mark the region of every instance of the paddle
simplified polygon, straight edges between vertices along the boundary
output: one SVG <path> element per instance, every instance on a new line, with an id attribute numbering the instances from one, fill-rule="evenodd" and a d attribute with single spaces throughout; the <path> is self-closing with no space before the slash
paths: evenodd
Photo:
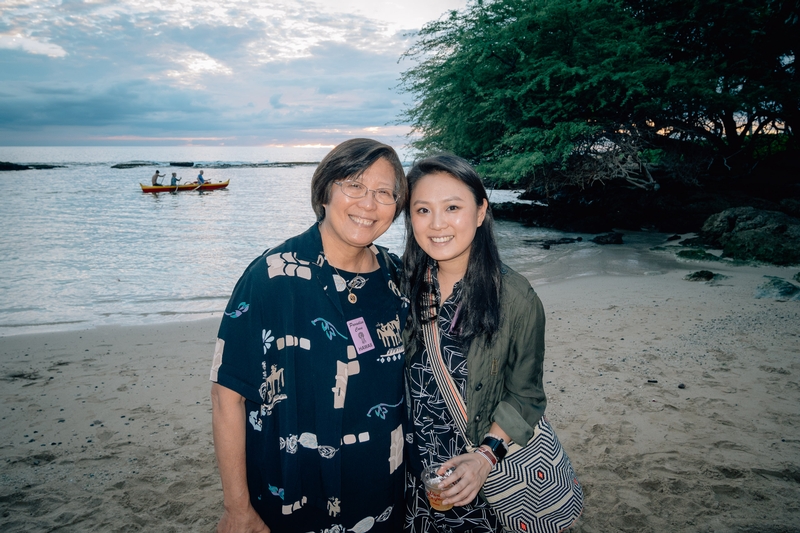
<path id="1" fill-rule="evenodd" d="M 176 182 L 175 191 L 174 189 L 173 193 L 177 193 L 178 192 L 179 184 L 178 182 L 181 181 L 182 178 L 178 178 L 177 177 Z"/>

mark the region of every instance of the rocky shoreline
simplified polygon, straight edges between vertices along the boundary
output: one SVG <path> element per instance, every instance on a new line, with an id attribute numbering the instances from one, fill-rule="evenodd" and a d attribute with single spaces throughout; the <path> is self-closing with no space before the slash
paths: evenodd
<path id="1" fill-rule="evenodd" d="M 318 165 L 320 162 L 304 162 L 300 161 L 278 162 L 254 163 L 214 163 L 210 164 L 189 162 L 170 162 L 166 164 L 153 161 L 132 161 L 128 162 L 120 163 L 111 166 L 112 169 L 126 169 L 150 166 L 150 167 L 161 166 L 192 168 L 214 169 L 235 168 L 280 168 L 300 166 L 307 166 Z"/>
<path id="2" fill-rule="evenodd" d="M 63 166 L 46 164 L 37 164 L 39 163 L 21 165 L 16 163 L 6 162 L 0 161 L 0 171 L 10 171 L 33 170 L 51 169 L 58 168 L 64 168 Z"/>
<path id="3" fill-rule="evenodd" d="M 697 237 L 681 244 L 702 249 L 721 249 L 723 257 L 748 261 L 759 261 L 780 265 L 800 264 L 800 177 L 800 166 L 794 163 L 779 169 L 765 168 L 746 177 L 691 185 L 664 181 L 659 187 L 648 190 L 613 183 L 584 188 L 566 187 L 548 196 L 529 191 L 522 195 L 522 199 L 535 200 L 532 204 L 508 202 L 491 204 L 495 218 L 516 221 L 528 226 L 550 228 L 568 232 L 611 235 L 609 244 L 621 242 L 613 233 L 618 230 L 638 231 L 643 229 L 676 234 L 696 233 Z"/>
<path id="4" fill-rule="evenodd" d="M 237 168 L 283 168 L 301 166 L 314 166 L 319 164 L 319 162 L 309 161 L 297 161 L 254 163 L 213 163 L 175 162 L 139 161 L 129 161 L 111 165 L 111 169 L 127 169 L 143 167 L 173 167 L 214 169 Z M 63 168 L 67 168 L 63 165 L 55 165 L 40 163 L 34 163 L 20 164 L 0 161 L 0 171 L 12 171 L 35 170 Z"/>

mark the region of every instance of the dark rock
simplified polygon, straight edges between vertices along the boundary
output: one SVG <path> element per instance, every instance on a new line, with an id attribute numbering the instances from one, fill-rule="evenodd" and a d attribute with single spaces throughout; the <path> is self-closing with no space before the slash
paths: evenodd
<path id="1" fill-rule="evenodd" d="M 129 162 L 116 164 L 111 166 L 111 168 L 116 169 L 127 169 L 140 167 L 147 166 L 158 166 L 158 163 L 154 162 L 136 161 Z"/>
<path id="2" fill-rule="evenodd" d="M 800 201 L 800 161 L 797 150 L 789 150 L 771 155 L 758 163 L 749 175 L 742 176 L 736 186 L 746 194 L 776 201 L 794 196 Z"/>
<path id="3" fill-rule="evenodd" d="M 782 301 L 790 300 L 796 300 L 800 299 L 800 288 L 789 282 L 777 277 L 769 276 L 765 276 L 768 280 L 758 287 L 755 294 L 755 298 L 769 298 Z"/>
<path id="4" fill-rule="evenodd" d="M 628 186 L 626 182 L 614 180 L 606 185 L 597 184 L 584 188 L 566 186 L 544 198 L 545 205 L 516 204 L 512 207 L 491 205 L 495 218 L 515 220 L 531 226 L 553 228 L 568 232 L 591 233 L 597 234 L 619 229 L 639 230 L 646 228 L 668 233 L 683 233 L 696 232 L 709 216 L 732 207 L 750 205 L 767 209 L 779 209 L 776 201 L 762 199 L 749 194 L 744 194 L 733 186 L 730 181 L 718 184 L 713 183 L 702 186 L 663 181 L 659 190 L 645 190 Z M 526 193 L 520 198 L 530 198 L 530 194 Z M 539 193 L 535 198 L 543 198 Z"/>
<path id="5" fill-rule="evenodd" d="M 701 247 L 705 246 L 706 242 L 700 237 L 694 237 L 688 238 L 683 240 L 678 243 L 682 246 L 693 247 L 697 247 L 697 246 Z"/>
<path id="6" fill-rule="evenodd" d="M 573 244 L 573 243 L 582 241 L 582 237 L 574 238 L 569 238 L 566 237 L 558 239 L 548 239 L 544 240 L 534 239 L 525 239 L 522 241 L 526 244 L 536 244 L 540 245 L 544 249 L 549 249 L 553 245 Z"/>
<path id="7" fill-rule="evenodd" d="M 600 235 L 591 239 L 591 241 L 601 245 L 614 244 L 623 244 L 623 234 L 616 232 L 612 232 L 602 235 Z"/>
<path id="8" fill-rule="evenodd" d="M 536 211 L 547 209 L 546 207 L 526 204 L 517 202 L 503 202 L 501 203 L 490 203 L 492 215 L 496 219 L 504 219 L 517 221 L 527 225 L 537 225 L 532 222 L 536 217 Z M 538 210 L 534 208 L 539 208 Z"/>
<path id="9" fill-rule="evenodd" d="M 9 162 L 0 162 L 0 171 L 10 171 L 27 170 L 32 168 L 26 165 L 21 165 Z"/>
<path id="10" fill-rule="evenodd" d="M 191 162 L 171 162 L 170 161 L 169 166 L 174 167 L 193 167 L 195 163 Z"/>
<path id="11" fill-rule="evenodd" d="M 724 257 L 746 260 L 756 260 L 781 265 L 800 264 L 800 220 L 781 212 L 756 209 L 752 207 L 740 207 L 726 210 L 710 217 L 703 225 L 700 236 L 707 244 L 722 248 Z"/>
<path id="12" fill-rule="evenodd" d="M 34 163 L 23 165 L 13 163 L 5 162 L 0 162 L 0 171 L 7 170 L 28 170 L 35 169 L 40 170 L 45 169 L 66 168 L 62 165 L 55 165 Z"/>
<path id="13" fill-rule="evenodd" d="M 689 274 L 684 279 L 688 281 L 710 281 L 714 279 L 715 275 L 713 272 L 706 270 L 702 270 Z"/>
<path id="14" fill-rule="evenodd" d="M 598 234 L 615 230 L 630 230 L 653 229 L 660 232 L 682 234 L 699 231 L 703 224 L 710 216 L 728 209 L 747 206 L 770 211 L 778 211 L 800 218 L 800 153 L 794 149 L 783 153 L 771 155 L 754 165 L 752 161 L 745 164 L 731 166 L 731 159 L 717 161 L 716 170 L 699 171 L 696 181 L 682 181 L 662 172 L 653 175 L 661 187 L 645 189 L 634 187 L 624 180 L 597 181 L 588 186 L 568 185 L 554 187 L 555 181 L 544 180 L 535 182 L 520 198 L 536 200 L 547 205 L 526 205 L 496 210 L 494 217 L 515 220 L 531 226 L 552 228 L 567 232 L 590 233 Z"/>
<path id="15" fill-rule="evenodd" d="M 702 249 L 691 249 L 687 250 L 682 250 L 677 253 L 678 257 L 689 260 L 706 261 L 720 261 L 719 257 L 709 253 Z"/>
<path id="16" fill-rule="evenodd" d="M 780 201 L 780 207 L 782 211 L 788 215 L 796 218 L 800 218 L 800 200 L 792 198 L 785 198 Z"/>
<path id="17" fill-rule="evenodd" d="M 799 272 L 793 276 L 793 280 L 799 282 L 800 282 L 800 272 Z"/>
<path id="18" fill-rule="evenodd" d="M 550 245 L 571 244 L 572 244 L 578 241 L 578 239 L 574 238 L 569 238 L 565 237 L 563 238 L 550 240 L 546 240 L 545 243 Z"/>
<path id="19" fill-rule="evenodd" d="M 668 242 L 678 240 L 681 238 L 680 235 L 674 234 L 676 235 L 672 235 L 665 240 Z"/>

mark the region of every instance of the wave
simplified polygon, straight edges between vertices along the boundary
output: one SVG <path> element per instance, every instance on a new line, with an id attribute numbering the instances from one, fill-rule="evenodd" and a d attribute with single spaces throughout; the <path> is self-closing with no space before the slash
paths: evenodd
<path id="1" fill-rule="evenodd" d="M 221 294 L 217 295 L 209 295 L 187 296 L 173 297 L 175 296 L 157 297 L 148 298 L 146 297 L 137 298 L 133 303 L 128 298 L 127 300 L 112 298 L 114 299 L 107 299 L 101 298 L 96 301 L 99 303 L 104 304 L 126 302 L 126 303 L 143 304 L 161 303 L 165 302 L 176 303 L 181 303 L 203 301 L 217 301 L 222 300 L 227 301 L 230 295 L 228 294 Z"/>
<path id="2" fill-rule="evenodd" d="M 184 168 L 207 169 L 248 168 L 289 168 L 299 166 L 315 166 L 319 164 L 319 161 L 279 161 L 269 162 L 222 161 L 180 162 L 137 161 L 136 161 L 111 164 L 112 169 L 124 169 L 142 167 L 161 167 Z"/>
<path id="3" fill-rule="evenodd" d="M 77 324 L 87 323 L 90 321 L 84 320 L 73 320 L 71 321 L 45 321 L 41 322 L 21 323 L 6 323 L 0 324 L 0 328 L 23 328 L 28 327 L 51 326 L 57 326 Z"/>
<path id="4" fill-rule="evenodd" d="M 130 161 L 117 163 L 105 162 L 77 162 L 65 161 L 45 163 L 36 162 L 6 163 L 0 162 L 0 171 L 46 170 L 64 168 L 93 167 L 108 167 L 114 169 L 127 169 L 144 167 L 186 169 L 186 168 L 201 169 L 255 168 L 290 168 L 300 166 L 317 166 L 320 161 L 272 161 L 262 162 L 228 161 L 171 162 L 157 161 Z M 3 165 L 13 165 L 14 168 L 4 168 Z"/>

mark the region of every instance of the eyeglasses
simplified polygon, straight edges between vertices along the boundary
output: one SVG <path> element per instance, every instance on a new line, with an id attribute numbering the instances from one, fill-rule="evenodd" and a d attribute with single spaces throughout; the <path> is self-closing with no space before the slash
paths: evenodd
<path id="1" fill-rule="evenodd" d="M 343 193 L 347 196 L 353 198 L 364 198 L 371 191 L 376 202 L 385 205 L 391 205 L 396 203 L 398 199 L 398 194 L 393 190 L 385 188 L 381 188 L 373 190 L 368 188 L 360 182 L 351 180 L 333 182 L 341 187 Z"/>

